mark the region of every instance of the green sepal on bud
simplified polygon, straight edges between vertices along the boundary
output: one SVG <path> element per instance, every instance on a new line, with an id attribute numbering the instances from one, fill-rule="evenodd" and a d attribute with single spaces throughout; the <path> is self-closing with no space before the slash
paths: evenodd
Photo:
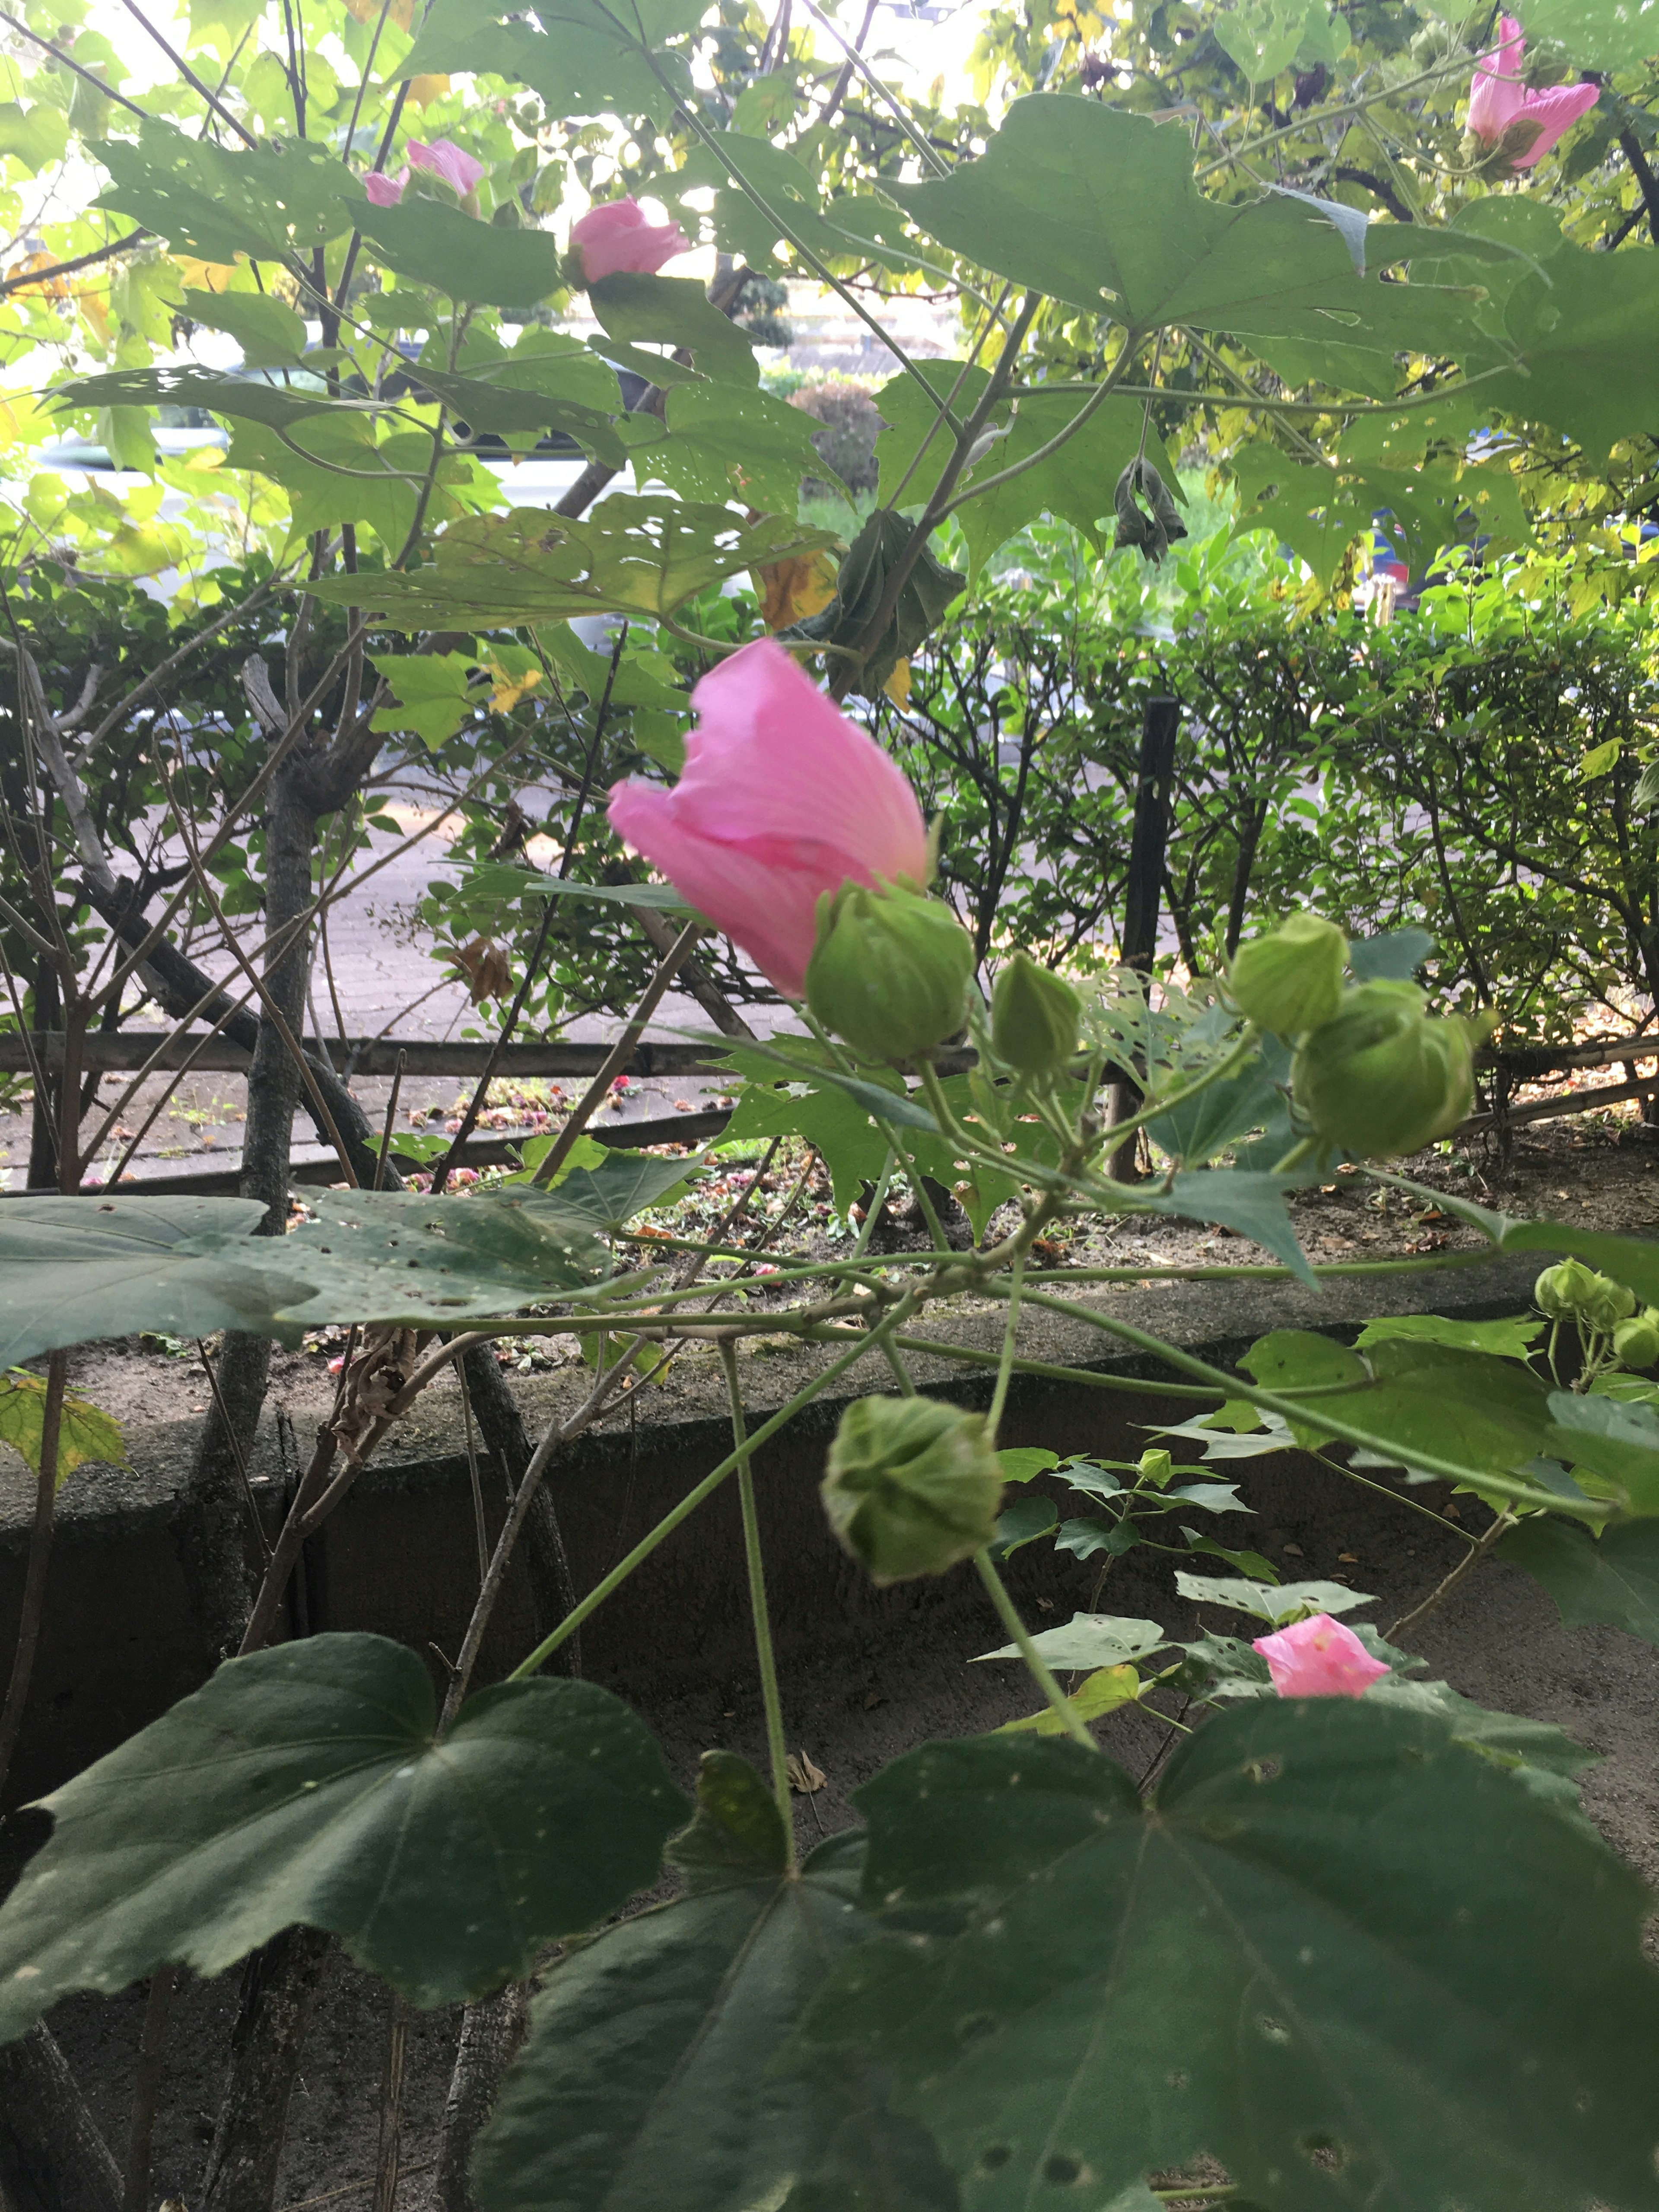
<path id="1" fill-rule="evenodd" d="M 1247 1019 L 1274 1035 L 1291 1038 L 1317 1030 L 1334 1018 L 1340 1010 L 1349 942 L 1340 927 L 1315 914 L 1297 914 L 1288 918 L 1279 928 L 1238 948 L 1227 978 L 1228 994 Z"/>
<path id="2" fill-rule="evenodd" d="M 849 883 L 818 899 L 817 942 L 806 970 L 806 1003 L 817 1019 L 868 1060 L 909 1060 L 953 1035 L 963 1024 L 967 992 L 975 965 L 973 941 L 945 903 L 902 886 L 872 889 Z"/>
<path id="3" fill-rule="evenodd" d="M 1168 1486 L 1175 1472 L 1171 1454 L 1165 1449 L 1149 1449 L 1142 1454 L 1138 1463 L 1137 1474 L 1140 1482 L 1160 1490 Z"/>
<path id="4" fill-rule="evenodd" d="M 1649 1370 L 1659 1364 L 1659 1313 L 1650 1308 L 1618 1323 L 1613 1331 L 1613 1349 L 1621 1364 L 1631 1370 Z"/>
<path id="5" fill-rule="evenodd" d="M 820 1491 L 826 1514 L 837 1540 L 879 1586 L 945 1571 L 993 1541 L 1003 1494 L 1003 1478 L 982 1418 L 924 1397 L 871 1397 L 850 1404 L 842 1417 Z"/>
<path id="6" fill-rule="evenodd" d="M 1636 1294 L 1627 1286 L 1598 1274 L 1593 1277 L 1595 1289 L 1584 1309 L 1585 1317 L 1592 1329 L 1605 1334 L 1615 1332 L 1620 1324 L 1634 1316 L 1637 1305 Z"/>
<path id="7" fill-rule="evenodd" d="M 1077 1052 L 1083 1004 L 1077 992 L 1064 979 L 1019 951 L 1000 969 L 993 991 L 991 1006 L 992 1042 L 996 1056 L 1010 1067 L 1033 1078 L 1052 1075 L 1062 1070 Z"/>
<path id="8" fill-rule="evenodd" d="M 1381 1158 L 1413 1152 L 1452 1130 L 1467 1116 L 1474 1103 L 1473 1046 L 1469 1025 L 1460 1018 L 1429 1017 L 1422 993 L 1409 983 L 1376 981 L 1347 991 L 1334 1018 L 1304 1037 L 1295 1055 L 1291 1076 L 1296 1107 L 1321 1139 L 1359 1158 Z"/>
<path id="9" fill-rule="evenodd" d="M 1580 1261 L 1569 1259 L 1541 1272 L 1534 1285 L 1534 1302 L 1541 1314 L 1550 1320 L 1573 1319 L 1585 1309 L 1600 1278 Z"/>

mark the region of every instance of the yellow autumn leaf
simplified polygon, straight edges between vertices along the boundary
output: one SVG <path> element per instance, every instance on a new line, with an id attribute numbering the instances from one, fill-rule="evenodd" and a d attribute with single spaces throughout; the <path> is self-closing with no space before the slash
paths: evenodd
<path id="1" fill-rule="evenodd" d="M 491 711 L 509 713 L 527 693 L 542 681 L 542 672 L 539 667 L 532 667 L 520 674 L 511 674 L 496 661 L 491 660 L 484 664 L 494 686 L 489 702 Z"/>
<path id="2" fill-rule="evenodd" d="M 825 552 L 821 550 L 757 567 L 750 574 L 760 589 L 762 617 L 769 631 L 775 632 L 821 611 L 836 596 L 836 568 Z"/>
<path id="3" fill-rule="evenodd" d="M 450 91 L 451 81 L 447 74 L 422 74 L 408 80 L 407 103 L 413 106 L 423 109 L 434 100 L 444 97 Z"/>
<path id="4" fill-rule="evenodd" d="M 908 708 L 911 684 L 909 659 L 906 658 L 896 661 L 883 688 L 885 695 L 901 711 Z"/>
<path id="5" fill-rule="evenodd" d="M 1097 1719 L 1138 1698 L 1142 1685 L 1133 1665 L 1122 1664 L 1095 1671 L 1067 1700 L 1076 1716 L 1085 1723 Z M 1028 1732 L 1043 1735 L 1058 1735 L 1063 1732 L 1063 1723 L 1057 1713 L 1047 1706 L 1041 1712 L 1003 1724 L 995 1733 Z"/>
<path id="6" fill-rule="evenodd" d="M 391 0 L 386 18 L 400 31 L 407 32 L 410 27 L 414 13 L 414 0 Z M 345 0 L 349 13 L 360 23 L 371 23 L 380 15 L 381 0 Z"/>
<path id="7" fill-rule="evenodd" d="M 190 289 L 221 295 L 231 289 L 232 282 L 238 273 L 238 265 L 216 264 L 181 254 L 173 254 L 170 258 L 185 286 Z"/>

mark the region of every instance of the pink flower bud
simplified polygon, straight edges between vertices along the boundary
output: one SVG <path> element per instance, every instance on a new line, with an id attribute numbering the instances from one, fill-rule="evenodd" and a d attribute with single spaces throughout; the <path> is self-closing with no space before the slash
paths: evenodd
<path id="1" fill-rule="evenodd" d="M 1277 1694 L 1285 1698 L 1362 1695 L 1371 1682 L 1391 1671 L 1386 1664 L 1372 1656 L 1355 1633 L 1340 1622 L 1322 1613 L 1255 1640 L 1252 1647 L 1267 1660 Z"/>
<path id="2" fill-rule="evenodd" d="M 394 178 L 378 172 L 371 173 L 364 179 L 365 190 L 369 199 L 375 206 L 385 207 L 395 205 L 400 202 L 408 179 L 409 171 L 406 167 Z"/>
<path id="3" fill-rule="evenodd" d="M 484 173 L 484 166 L 446 138 L 428 145 L 415 141 L 409 142 L 407 150 L 411 166 L 437 176 L 453 189 L 459 199 L 467 201 Z"/>
<path id="4" fill-rule="evenodd" d="M 763 638 L 729 657 L 698 683 L 691 697 L 700 721 L 687 740 L 685 769 L 672 789 L 633 779 L 612 787 L 609 816 L 616 834 L 665 875 L 687 900 L 733 939 L 785 996 L 799 999 L 816 941 L 817 898 L 848 882 L 867 886 L 902 878 L 920 887 L 929 872 L 926 825 L 915 795 L 901 770 L 866 734 L 841 714 L 781 646 Z"/>
<path id="5" fill-rule="evenodd" d="M 569 237 L 580 259 L 585 281 L 590 284 L 616 272 L 655 274 L 668 260 L 690 249 L 690 243 L 677 224 L 652 225 L 638 203 L 630 196 L 594 207 L 573 225 Z"/>

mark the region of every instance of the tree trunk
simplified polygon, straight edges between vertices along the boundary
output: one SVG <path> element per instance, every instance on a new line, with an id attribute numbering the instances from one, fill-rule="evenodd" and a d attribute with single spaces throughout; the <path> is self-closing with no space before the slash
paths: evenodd
<path id="1" fill-rule="evenodd" d="M 229 2078 L 196 2212 L 270 2212 L 275 2202 L 289 2105 L 320 1974 L 331 1938 L 318 1930 L 297 1927 L 285 1930 L 250 1956 L 244 1965 L 240 2009 L 232 2038 Z"/>
<path id="2" fill-rule="evenodd" d="M 1165 869 L 1176 743 L 1179 725 L 1178 702 L 1156 696 L 1147 701 L 1144 716 L 1121 946 L 1121 965 L 1149 978 L 1156 951 L 1158 909 Z M 1134 1083 L 1124 1077 L 1111 1085 L 1110 1120 L 1113 1124 L 1130 1118 L 1139 1108 L 1141 1093 Z M 1108 1173 L 1114 1181 L 1127 1182 L 1135 1180 L 1135 1144 L 1127 1142 L 1109 1157 Z"/>
<path id="3" fill-rule="evenodd" d="M 502 2079 L 527 2026 L 527 2005 L 523 1985 L 511 1984 L 505 1990 L 466 2008 L 463 2018 L 455 2063 L 445 2108 L 434 2188 L 434 2212 L 476 2212 L 470 2188 L 470 2168 L 475 2143 L 494 2106 Z"/>
<path id="4" fill-rule="evenodd" d="M 7 2198 L 32 2197 L 41 2212 L 121 2212 L 121 2179 L 118 2169 L 82 2098 L 58 2045 L 45 2025 L 38 2025 L 20 2040 L 0 2049 L 0 2184 Z"/>

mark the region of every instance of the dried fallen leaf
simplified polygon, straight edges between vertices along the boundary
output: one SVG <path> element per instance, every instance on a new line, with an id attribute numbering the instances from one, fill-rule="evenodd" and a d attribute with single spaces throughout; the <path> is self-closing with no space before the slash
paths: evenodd
<path id="1" fill-rule="evenodd" d="M 828 1781 L 826 1775 L 805 1752 L 788 1755 L 786 1764 L 787 1775 L 791 1788 L 799 1794 L 811 1795 L 823 1788 Z"/>

